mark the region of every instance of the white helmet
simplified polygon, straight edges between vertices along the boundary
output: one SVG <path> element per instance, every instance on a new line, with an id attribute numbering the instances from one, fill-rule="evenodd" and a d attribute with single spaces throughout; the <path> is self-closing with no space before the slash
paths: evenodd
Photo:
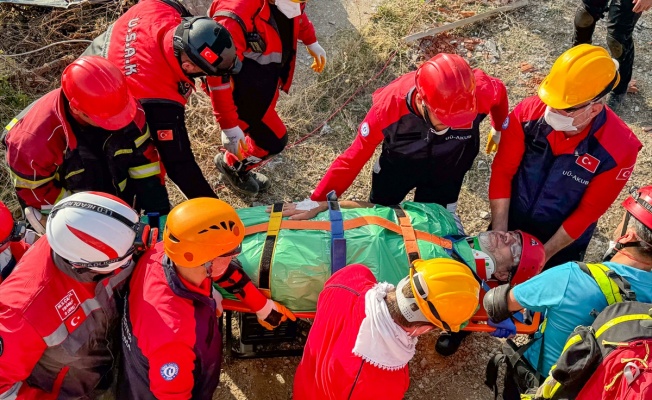
<path id="1" fill-rule="evenodd" d="M 86 268 L 103 273 L 110 272 L 129 263 L 132 255 L 136 248 L 135 243 L 140 227 L 138 214 L 122 200 L 112 195 L 96 192 L 80 192 L 67 197 L 54 206 L 48 217 L 46 229 L 46 236 L 51 247 L 54 252 L 77 268 Z"/>

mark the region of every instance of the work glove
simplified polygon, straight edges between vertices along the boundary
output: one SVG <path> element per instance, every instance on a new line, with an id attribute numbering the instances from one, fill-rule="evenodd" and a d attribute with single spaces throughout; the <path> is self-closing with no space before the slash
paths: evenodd
<path id="1" fill-rule="evenodd" d="M 268 330 L 272 330 L 279 326 L 283 322 L 285 322 L 288 318 L 293 321 L 296 321 L 296 318 L 292 312 L 284 306 L 268 298 L 266 305 L 260 310 L 256 312 L 259 323 Z"/>
<path id="2" fill-rule="evenodd" d="M 216 314 L 218 318 L 222 316 L 223 312 L 223 307 L 222 303 L 223 297 L 219 291 L 213 285 L 212 290 L 212 296 L 216 303 Z"/>
<path id="3" fill-rule="evenodd" d="M 44 235 L 46 232 L 46 228 L 47 216 L 43 215 L 39 210 L 33 207 L 26 207 L 24 211 L 25 213 L 25 217 L 32 227 L 33 230 L 40 235 Z"/>
<path id="4" fill-rule="evenodd" d="M 497 151 L 501 136 L 501 132 L 497 131 L 493 128 L 492 128 L 488 135 L 488 139 L 485 151 L 487 155 Z"/>
<path id="5" fill-rule="evenodd" d="M 314 58 L 314 62 L 312 63 L 311 67 L 315 72 L 320 73 L 322 72 L 325 66 L 326 62 L 326 53 L 324 49 L 320 46 L 318 42 L 315 42 L 307 46 L 307 50 L 312 57 Z"/>
<path id="6" fill-rule="evenodd" d="M 244 152 L 248 151 L 248 147 L 246 143 L 244 133 L 240 127 L 236 126 L 237 127 L 222 129 L 221 137 L 222 143 L 226 150 L 236 155 L 239 160 L 242 160 Z"/>

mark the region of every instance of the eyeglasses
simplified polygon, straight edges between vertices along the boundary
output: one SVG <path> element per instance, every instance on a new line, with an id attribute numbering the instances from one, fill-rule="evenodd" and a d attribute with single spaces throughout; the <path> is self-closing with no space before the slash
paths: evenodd
<path id="1" fill-rule="evenodd" d="M 236 247 L 236 248 L 229 252 L 220 256 L 221 257 L 235 257 L 239 255 L 241 253 L 242 249 L 242 245 L 241 244 Z"/>
<path id="2" fill-rule="evenodd" d="M 586 104 L 572 107 L 570 107 L 565 109 L 561 109 L 558 111 L 562 111 L 568 114 L 573 113 L 580 110 L 584 109 L 589 106 L 593 105 L 595 103 L 592 101 Z"/>

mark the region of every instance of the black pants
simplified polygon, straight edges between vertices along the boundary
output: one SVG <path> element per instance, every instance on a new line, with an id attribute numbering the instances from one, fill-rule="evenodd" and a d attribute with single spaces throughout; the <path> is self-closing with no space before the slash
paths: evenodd
<path id="1" fill-rule="evenodd" d="M 387 206 L 396 205 L 403 201 L 406 196 L 412 189 L 416 188 L 414 202 L 431 203 L 436 203 L 445 207 L 449 204 L 457 201 L 464 176 L 450 176 L 446 177 L 436 171 L 434 165 L 428 160 L 420 160 L 400 159 L 381 155 L 372 175 L 372 186 L 369 201 L 373 203 Z"/>
<path id="2" fill-rule="evenodd" d="M 142 102 L 151 136 L 159 153 L 163 165 L 168 176 L 179 188 L 184 195 L 189 199 L 200 197 L 208 197 L 217 198 L 216 194 L 207 181 L 196 161 L 192 151 L 189 136 L 185 124 L 184 107 L 178 103 L 162 100 Z"/>
<path id="3" fill-rule="evenodd" d="M 616 94 L 625 94 L 632 75 L 635 51 L 632 35 L 635 26 L 641 14 L 632 12 L 633 6 L 632 0 L 583 0 L 576 13 L 574 22 L 575 28 L 573 45 L 591 43 L 596 23 L 608 10 L 607 35 L 607 42 L 611 55 L 619 61 L 620 83 L 612 90 Z"/>

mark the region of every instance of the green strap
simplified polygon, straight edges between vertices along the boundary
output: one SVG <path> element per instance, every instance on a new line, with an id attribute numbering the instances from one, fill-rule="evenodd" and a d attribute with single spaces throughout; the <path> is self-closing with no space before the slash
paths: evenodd
<path id="1" fill-rule="evenodd" d="M 608 305 L 625 301 L 635 301 L 636 299 L 635 293 L 631 290 L 631 286 L 627 280 L 605 265 L 603 264 L 588 264 L 581 262 L 577 263 L 581 270 L 589 275 L 595 280 L 606 299 Z"/>

